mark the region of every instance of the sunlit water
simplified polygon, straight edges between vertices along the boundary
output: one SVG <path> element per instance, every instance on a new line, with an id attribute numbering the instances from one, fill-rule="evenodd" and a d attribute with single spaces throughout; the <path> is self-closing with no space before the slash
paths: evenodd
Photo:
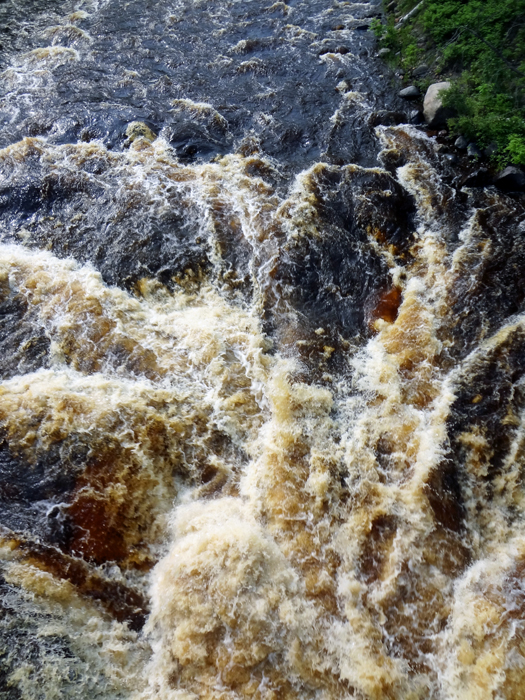
<path id="1" fill-rule="evenodd" d="M 0 699 L 245 700 L 518 700 L 525 697 L 525 313 L 525 210 L 519 198 L 460 186 L 435 137 L 406 124 L 406 104 L 397 101 L 394 79 L 377 58 L 369 23 L 380 11 L 379 3 L 197 0 L 41 2 L 11 0 L 0 5 L 0 373 Z"/>

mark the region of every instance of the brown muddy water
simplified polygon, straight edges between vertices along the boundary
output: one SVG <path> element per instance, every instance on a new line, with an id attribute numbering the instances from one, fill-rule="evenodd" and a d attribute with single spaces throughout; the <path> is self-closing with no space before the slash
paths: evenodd
<path id="1" fill-rule="evenodd" d="M 378 2 L 235 0 L 85 0 L 76 2 L 3 1 L 0 9 L 0 700 L 518 700 L 525 697 L 525 212 L 521 197 L 460 186 L 435 136 L 408 124 L 392 76 L 378 60 L 369 23 L 381 12 Z"/>

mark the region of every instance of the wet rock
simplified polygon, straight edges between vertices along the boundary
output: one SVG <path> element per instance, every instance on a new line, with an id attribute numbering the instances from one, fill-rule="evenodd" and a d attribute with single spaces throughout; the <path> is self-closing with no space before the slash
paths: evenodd
<path id="1" fill-rule="evenodd" d="M 509 166 L 496 176 L 494 183 L 499 190 L 506 192 L 525 192 L 525 173 L 519 168 L 513 166 Z"/>
<path id="2" fill-rule="evenodd" d="M 421 96 L 420 89 L 415 86 L 410 86 L 403 89 L 398 93 L 401 98 L 408 99 L 415 99 Z"/>
<path id="3" fill-rule="evenodd" d="M 423 77 L 424 76 L 428 73 L 429 69 L 428 65 L 422 64 L 414 69 L 412 72 L 412 75 L 417 78 Z"/>
<path id="4" fill-rule="evenodd" d="M 391 53 L 391 50 L 388 48 L 383 48 L 379 50 L 377 56 L 383 58 L 387 56 Z"/>
<path id="5" fill-rule="evenodd" d="M 198 159 L 205 160 L 209 160 L 225 151 L 227 146 L 228 140 L 218 129 L 214 130 L 205 125 L 188 120 L 182 120 L 177 123 L 170 124 L 162 130 L 162 134 L 170 144 L 175 151 L 179 160 L 183 162 L 193 162 Z"/>
<path id="6" fill-rule="evenodd" d="M 421 110 L 412 110 L 409 115 L 409 123 L 414 125 L 418 125 L 423 123 L 424 122 L 424 118 L 423 114 Z"/>
<path id="7" fill-rule="evenodd" d="M 452 154 L 445 154 L 444 157 L 444 161 L 450 165 L 454 165 L 458 163 L 458 159 L 456 155 Z"/>
<path id="8" fill-rule="evenodd" d="M 465 528 L 465 519 L 466 513 L 465 498 L 460 486 L 458 471 L 453 464 L 444 461 L 438 468 L 431 471 L 429 478 L 424 488 L 424 492 L 427 497 L 435 518 L 441 527 L 454 532 L 463 532 Z"/>
<path id="9" fill-rule="evenodd" d="M 490 337 L 511 315 L 521 313 L 525 308 L 525 277 L 522 272 L 525 267 L 525 211 L 520 201 L 501 197 L 495 206 L 494 192 L 480 188 L 472 188 L 469 200 L 474 203 L 477 210 L 469 226 L 473 236 L 470 251 L 480 251 L 479 265 L 470 266 L 470 274 L 455 283 L 455 297 L 451 311 L 455 320 L 451 329 L 455 344 L 448 350 L 455 358 L 467 355 L 482 337 Z M 497 391 L 494 386 L 487 390 L 489 397 L 497 397 Z M 474 382 L 475 394 L 482 393 Z"/>
<path id="10" fill-rule="evenodd" d="M 471 173 L 463 180 L 462 185 L 464 187 L 485 187 L 490 185 L 493 181 L 492 177 L 488 169 L 483 167 L 478 169 Z"/>
<path id="11" fill-rule="evenodd" d="M 339 165 L 354 163 L 366 167 L 373 167 L 376 161 L 375 151 L 377 142 L 373 127 L 368 121 L 364 123 L 360 105 L 351 99 L 343 100 L 339 110 L 340 119 L 333 126 L 327 139 L 327 146 L 323 156 L 328 162 Z M 281 152 L 284 139 L 283 135 L 279 135 Z M 299 133 L 296 138 L 302 138 Z"/>
<path id="12" fill-rule="evenodd" d="M 468 141 L 465 137 L 460 135 L 456 140 L 454 144 L 456 148 L 460 149 L 461 150 L 466 150 L 468 146 Z"/>
<path id="13" fill-rule="evenodd" d="M 447 456 L 448 464 L 455 464 L 460 474 L 460 483 L 467 487 L 471 499 L 473 494 L 490 502 L 490 495 L 501 477 L 501 473 L 511 457 L 513 436 L 516 429 L 507 416 L 515 416 L 523 405 L 523 378 L 525 371 L 523 348 L 523 331 L 519 326 L 501 335 L 501 339 L 486 353 L 474 355 L 469 367 L 455 389 L 456 398 L 452 406 L 448 423 L 450 452 Z M 482 437 L 484 445 L 490 445 L 490 449 L 480 449 L 476 439 Z M 483 509 L 479 508 L 475 517 L 483 518 Z M 508 518 L 516 517 L 509 508 Z M 476 473 L 471 467 L 476 464 Z M 483 478 L 475 477 L 482 474 Z"/>
<path id="14" fill-rule="evenodd" d="M 469 157 L 474 158 L 478 158 L 476 159 L 482 158 L 483 155 L 481 151 L 475 143 L 470 143 L 467 148 L 467 153 Z"/>
<path id="15" fill-rule="evenodd" d="M 286 298 L 277 299 L 273 296 L 276 286 L 269 289 L 265 304 L 270 319 L 283 308 L 297 310 L 303 329 L 330 328 L 336 337 L 349 338 L 366 331 L 365 305 L 368 299 L 374 298 L 389 285 L 389 272 L 377 250 L 376 241 L 399 254 L 409 250 L 413 242 L 413 229 L 414 203 L 411 196 L 388 174 L 348 167 L 337 170 L 326 168 L 317 171 L 310 184 L 311 193 L 315 195 L 317 224 L 322 233 L 319 238 L 306 236 L 290 238 L 282 248 L 272 277 L 285 292 Z M 369 237 L 372 230 L 375 241 Z M 325 205 L 330 200 L 330 209 Z"/>
<path id="16" fill-rule="evenodd" d="M 332 48 L 327 48 L 320 51 L 318 55 L 321 56 L 325 55 L 329 53 L 334 54 L 338 54 L 345 55 L 349 53 L 349 48 L 345 46 L 340 46 Z"/>
<path id="17" fill-rule="evenodd" d="M 379 154 L 379 159 L 383 166 L 385 170 L 389 171 L 390 173 L 394 174 L 397 168 L 401 167 L 406 164 L 406 159 L 405 155 L 400 151 L 396 149 L 386 149 Z"/>
<path id="18" fill-rule="evenodd" d="M 443 105 L 441 93 L 451 87 L 449 82 L 433 83 L 428 89 L 425 95 L 424 102 L 424 114 L 427 124 L 432 128 L 437 128 L 446 125 L 447 120 L 453 116 L 453 110 Z"/>
<path id="19" fill-rule="evenodd" d="M 9 185 L 0 188 L 0 232 L 4 235 L 13 228 L 26 230 L 24 243 L 32 247 L 46 247 L 59 257 L 73 256 L 82 263 L 89 261 L 100 271 L 106 283 L 131 288 L 143 277 L 155 277 L 165 284 L 171 284 L 175 276 L 183 274 L 190 268 L 197 275 L 208 266 L 207 245 L 200 237 L 197 212 L 190 214 L 191 204 L 186 203 L 182 192 L 173 191 L 166 196 L 166 206 L 145 206 L 148 195 L 144 185 L 118 187 L 115 177 L 117 171 L 106 165 L 106 171 L 95 180 L 90 176 L 89 158 L 73 172 L 56 168 L 54 173 L 36 159 L 32 163 L 32 181 L 30 185 L 20 183 L 13 177 L 12 163 L 4 162 L 0 177 Z M 33 349 L 38 351 L 39 362 L 44 362 L 46 342 L 39 331 L 29 335 L 29 330 L 22 343 L 42 338 Z M 15 370 L 15 364 L 1 369 L 8 374 Z M 21 348 L 26 359 L 34 355 Z"/>
<path id="20" fill-rule="evenodd" d="M 229 123 L 227 119 L 210 105 L 203 103 L 196 103 L 190 100 L 175 100 L 170 122 L 161 130 L 161 136 L 166 139 L 175 150 L 180 161 L 191 162 L 198 159 L 209 160 L 220 154 L 224 154 L 232 143 L 232 137 L 229 131 Z"/>
<path id="21" fill-rule="evenodd" d="M 403 112 L 383 110 L 378 110 L 380 111 L 373 112 L 369 118 L 369 124 L 374 127 L 379 125 L 388 126 L 394 126 L 399 124 L 406 123 L 407 114 Z"/>
<path id="22" fill-rule="evenodd" d="M 54 508 L 59 509 L 58 504 L 65 501 L 74 486 L 79 467 L 67 459 L 61 460 L 58 448 L 51 450 L 34 464 L 30 464 L 10 450 L 9 446 L 4 440 L 0 445 L 0 491 L 1 525 L 17 531 L 37 534 L 41 539 L 54 545 L 63 546 L 68 536 L 68 525 L 58 512 L 53 512 L 53 503 L 57 504 Z"/>
<path id="23" fill-rule="evenodd" d="M 143 139 L 147 142 L 152 143 L 156 138 L 156 136 L 150 128 L 144 122 L 134 121 L 128 125 L 126 131 L 126 135 L 128 138 L 128 143 L 131 143 L 139 139 Z"/>
<path id="24" fill-rule="evenodd" d="M 29 538 L 12 534 L 10 544 L 14 549 L 16 557 L 20 560 L 26 558 L 31 560 L 60 580 L 67 580 L 81 593 L 97 602 L 115 619 L 121 622 L 127 622 L 131 630 L 138 631 L 142 628 L 149 611 L 147 601 L 139 591 L 119 581 L 109 578 L 80 558 L 64 554 L 55 547 L 42 543 L 36 538 Z"/>

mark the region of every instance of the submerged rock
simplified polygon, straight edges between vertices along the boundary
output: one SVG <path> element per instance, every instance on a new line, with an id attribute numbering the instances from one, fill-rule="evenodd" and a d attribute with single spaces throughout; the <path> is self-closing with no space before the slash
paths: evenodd
<path id="1" fill-rule="evenodd" d="M 448 119 L 452 117 L 454 113 L 452 109 L 444 106 L 441 93 L 451 87 L 450 82 L 439 82 L 431 85 L 427 91 L 424 100 L 424 113 L 425 119 L 430 128 L 436 128 L 445 126 Z"/>
<path id="2" fill-rule="evenodd" d="M 152 130 L 143 122 L 135 121 L 130 123 L 126 129 L 126 135 L 128 138 L 128 142 L 131 143 L 139 139 L 143 139 L 148 142 L 153 142 L 156 138 L 156 136 Z"/>

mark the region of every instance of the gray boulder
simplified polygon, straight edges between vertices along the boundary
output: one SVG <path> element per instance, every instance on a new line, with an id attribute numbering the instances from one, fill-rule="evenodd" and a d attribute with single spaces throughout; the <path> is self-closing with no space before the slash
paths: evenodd
<path id="1" fill-rule="evenodd" d="M 493 180 L 491 175 L 487 168 L 482 167 L 476 170 L 475 170 L 462 179 L 461 185 L 462 187 L 475 188 L 483 188 L 488 186 L 492 184 Z"/>
<path id="2" fill-rule="evenodd" d="M 446 125 L 446 121 L 454 115 L 453 110 L 444 106 L 441 93 L 451 87 L 450 82 L 441 82 L 430 85 L 426 93 L 424 100 L 424 114 L 427 124 L 432 128 L 438 128 Z"/>
<path id="3" fill-rule="evenodd" d="M 407 99 L 415 99 L 419 97 L 420 93 L 419 89 L 415 86 L 410 86 L 403 89 L 398 93 L 400 97 Z"/>
<path id="4" fill-rule="evenodd" d="M 481 158 L 483 154 L 479 148 L 474 142 L 468 144 L 467 151 L 468 156 L 472 158 L 477 158 L 477 159 Z"/>
<path id="5" fill-rule="evenodd" d="M 461 150 L 466 150 L 469 144 L 468 140 L 463 136 L 461 134 L 456 140 L 454 146 L 455 144 L 455 147 Z"/>
<path id="6" fill-rule="evenodd" d="M 414 69 L 412 72 L 412 75 L 417 78 L 425 76 L 428 72 L 429 70 L 428 66 L 424 64 L 422 64 Z"/>
<path id="7" fill-rule="evenodd" d="M 521 192 L 525 191 L 525 173 L 519 168 L 513 166 L 509 166 L 496 176 L 494 183 L 499 190 L 506 192 Z"/>
<path id="8" fill-rule="evenodd" d="M 498 153 L 498 145 L 495 143 L 490 143 L 483 151 L 484 155 L 488 158 L 490 158 L 494 155 Z"/>

